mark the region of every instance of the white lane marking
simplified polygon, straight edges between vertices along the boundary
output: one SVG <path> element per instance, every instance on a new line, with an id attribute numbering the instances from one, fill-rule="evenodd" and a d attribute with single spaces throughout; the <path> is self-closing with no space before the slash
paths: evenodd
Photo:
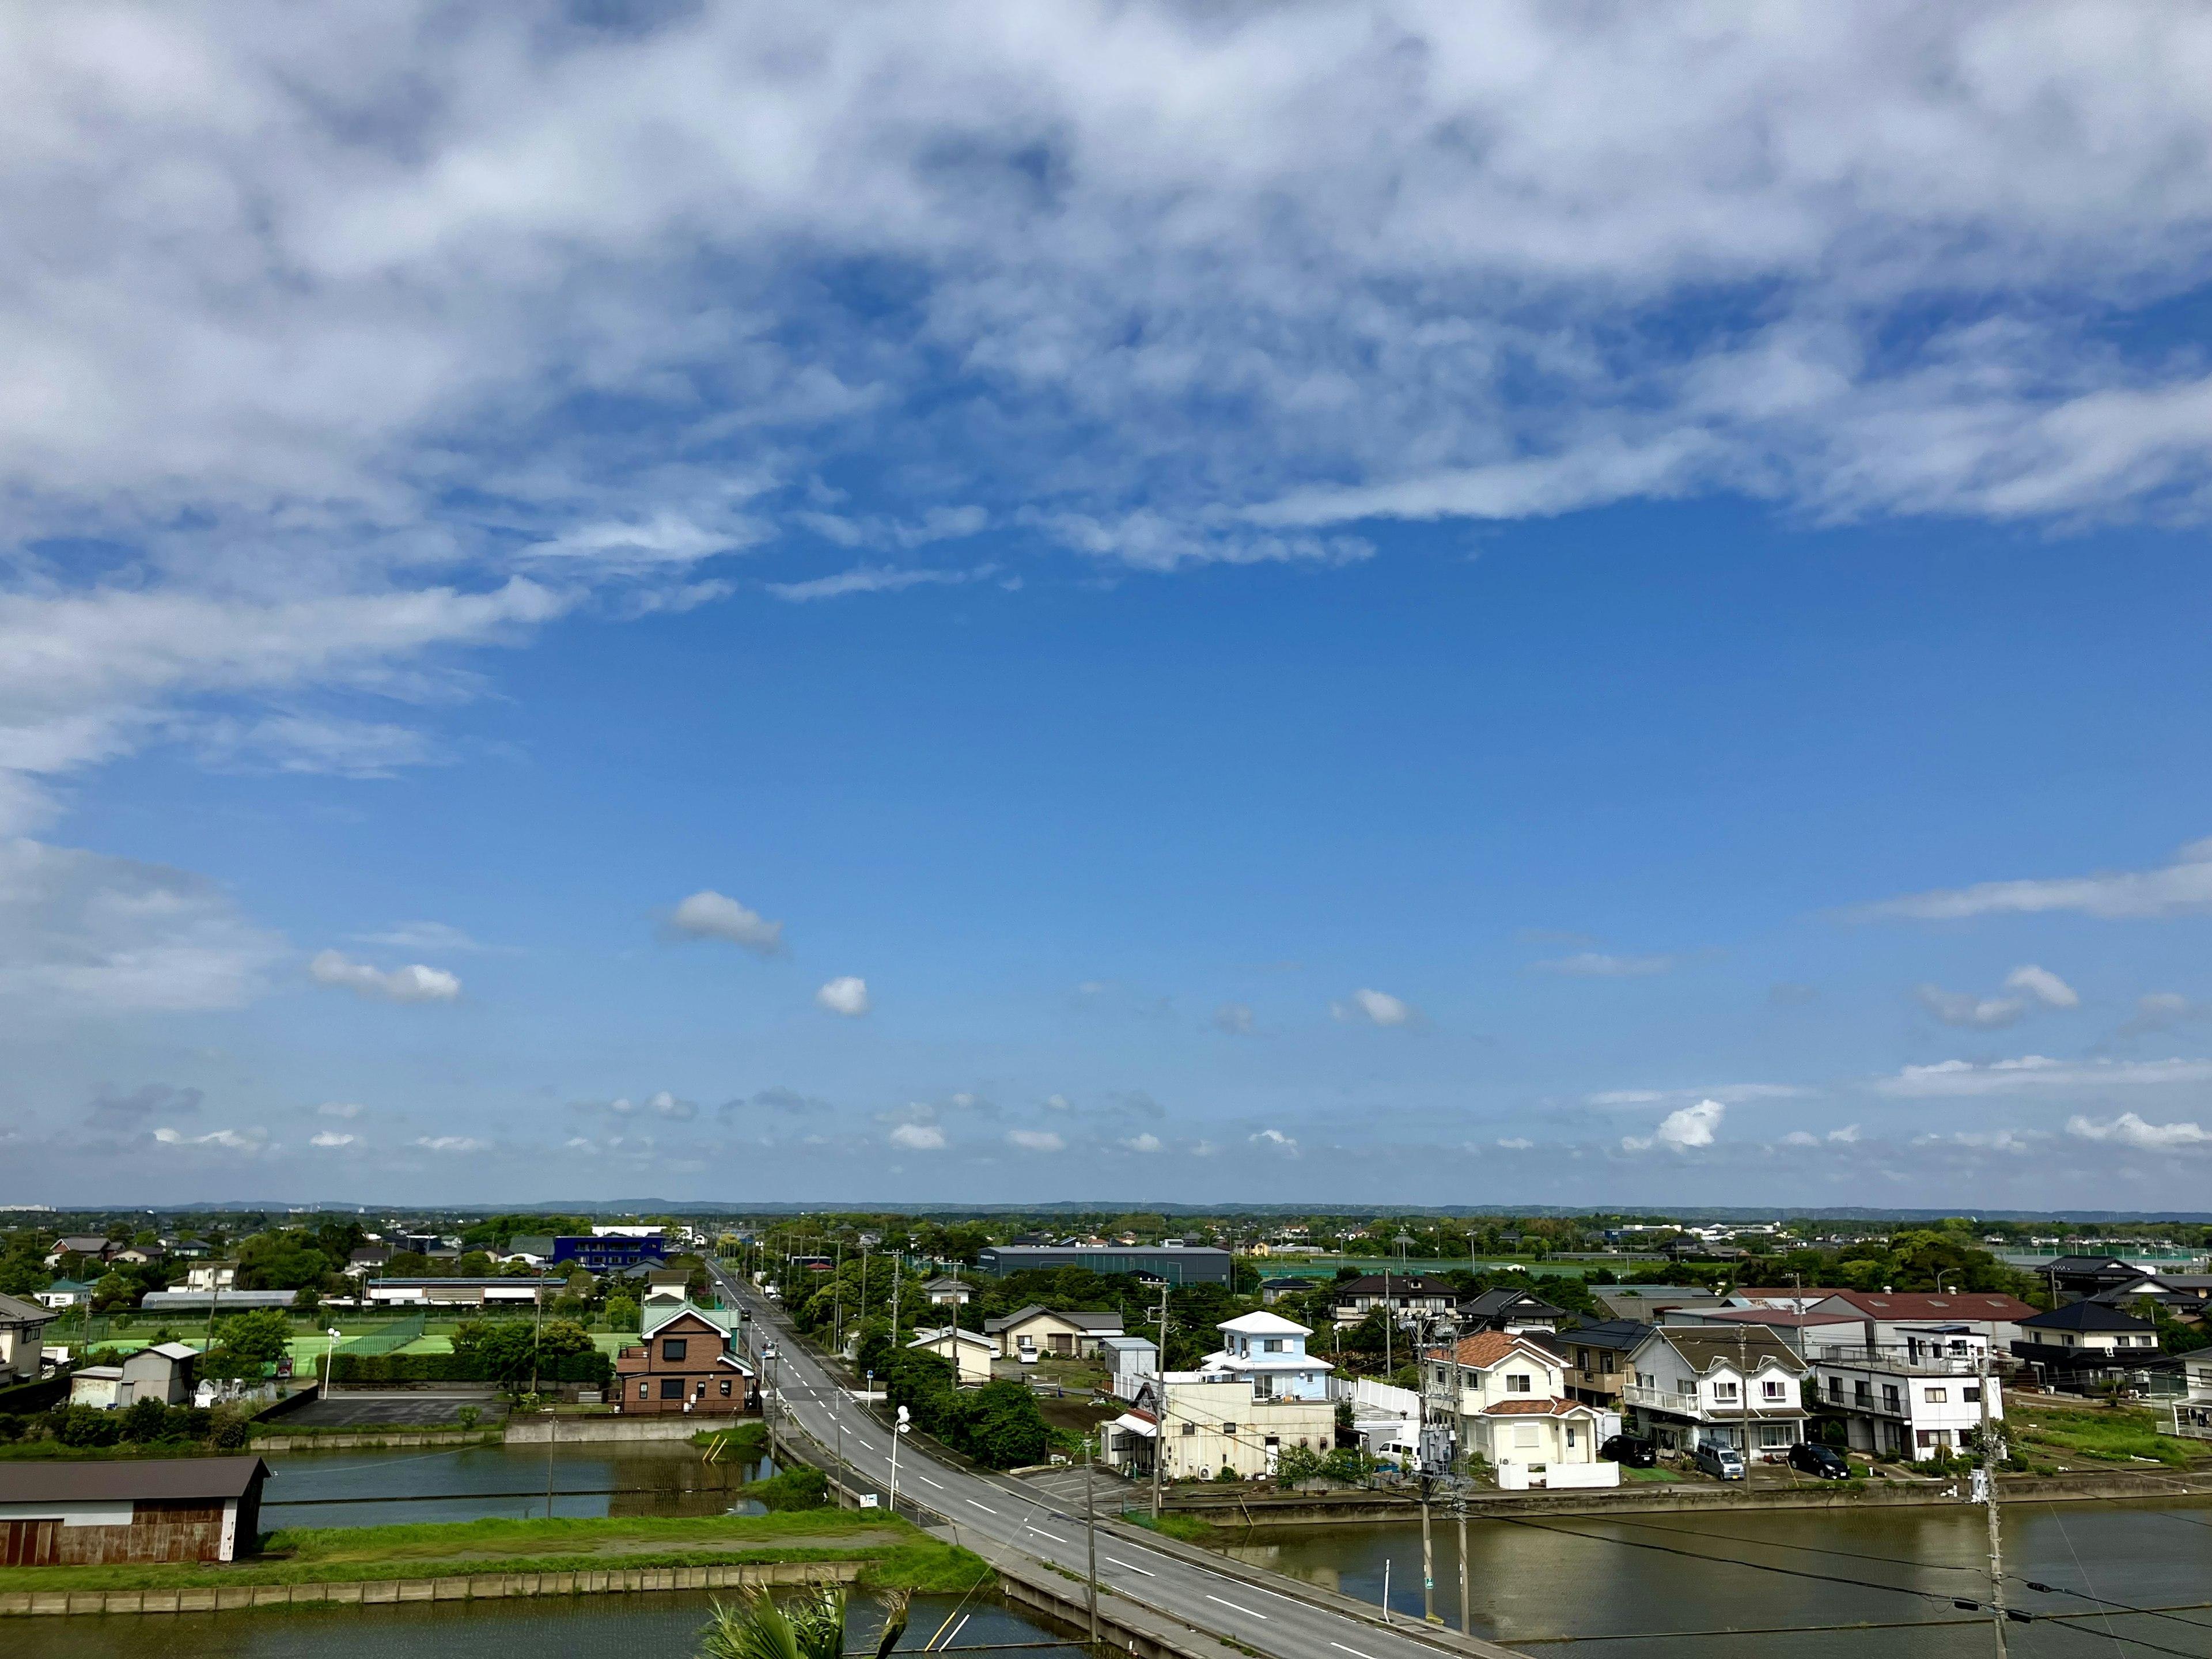
<path id="1" fill-rule="evenodd" d="M 1331 1642 L 1329 1645 L 1343 1652 L 1355 1656 L 1353 1659 L 1371 1659 L 1371 1656 L 1337 1643 Z"/>
<path id="2" fill-rule="evenodd" d="M 1115 1558 L 1106 1557 L 1109 1564 L 1138 1572 L 1144 1576 L 1152 1577 L 1158 1576 L 1150 1571 L 1121 1560 Z"/>
<path id="3" fill-rule="evenodd" d="M 1068 1544 L 1070 1540 L 1048 1534 L 1043 1533 L 1041 1529 L 1030 1525 L 1026 1529 L 1044 1539 L 1064 1546 Z"/>
<path id="4" fill-rule="evenodd" d="M 939 1484 L 924 1476 L 918 1475 L 915 1477 L 924 1484 L 940 1491 L 944 1489 Z"/>
<path id="5" fill-rule="evenodd" d="M 998 1514 L 995 1510 L 972 1498 L 966 1498 L 963 1501 L 969 1502 L 971 1505 L 983 1510 L 988 1513 Z"/>
<path id="6" fill-rule="evenodd" d="M 1219 1597 L 1207 1594 L 1206 1599 L 1230 1607 L 1233 1610 L 1248 1616 L 1265 1621 L 1267 1616 Z"/>

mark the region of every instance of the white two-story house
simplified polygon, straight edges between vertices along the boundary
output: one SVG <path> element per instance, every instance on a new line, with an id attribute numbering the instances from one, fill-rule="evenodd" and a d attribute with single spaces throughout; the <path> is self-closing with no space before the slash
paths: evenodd
<path id="1" fill-rule="evenodd" d="M 1238 1477 L 1255 1478 L 1273 1474 L 1283 1449 L 1294 1446 L 1326 1453 L 1334 1444 L 1336 1407 L 1328 1395 L 1329 1362 L 1304 1352 L 1310 1328 L 1261 1311 L 1219 1323 L 1224 1346 L 1205 1358 L 1196 1371 L 1164 1373 L 1139 1379 L 1133 1412 L 1123 1413 L 1106 1438 L 1105 1462 L 1130 1474 L 1148 1473 L 1157 1455 L 1168 1478 L 1213 1477 L 1224 1468 Z"/>
<path id="2" fill-rule="evenodd" d="M 1422 1362 L 1424 1410 L 1431 1424 L 1449 1424 L 1462 1455 L 1482 1458 L 1494 1468 L 1502 1490 L 1618 1486 L 1620 1465 L 1597 1457 L 1607 1414 L 1568 1396 L 1564 1360 L 1530 1335 L 1492 1330 L 1425 1352 Z"/>
<path id="3" fill-rule="evenodd" d="M 1984 1388 L 1987 1386 L 1989 1417 L 1994 1424 L 2003 1419 L 2002 1386 L 1993 1374 L 1985 1382 L 1981 1374 L 1990 1364 L 1989 1340 L 1970 1326 L 1917 1330 L 1900 1326 L 1893 1346 L 1871 1347 L 1858 1344 L 1817 1343 L 1809 1347 L 1821 1417 L 1843 1421 L 1851 1449 L 1891 1453 L 1921 1459 L 1948 1454 L 1970 1443 L 1981 1422 Z"/>
<path id="4" fill-rule="evenodd" d="M 1707 1443 L 1735 1446 L 1747 1456 L 1778 1462 L 1800 1440 L 1808 1414 L 1802 1401 L 1802 1383 L 1811 1368 L 1788 1344 L 1768 1329 L 1742 1327 L 1732 1331 L 1711 1327 L 1659 1326 L 1629 1356 L 1630 1377 L 1622 1390 L 1624 1406 L 1633 1413 L 1637 1434 L 1654 1440 L 1663 1451 L 1688 1452 Z"/>
<path id="5" fill-rule="evenodd" d="M 1328 1396 L 1327 1379 L 1332 1369 L 1330 1362 L 1305 1352 L 1311 1328 L 1272 1313 L 1258 1310 L 1218 1324 L 1224 1346 L 1200 1361 L 1199 1373 L 1209 1381 L 1224 1379 L 1250 1382 L 1255 1400 L 1326 1400 Z"/>

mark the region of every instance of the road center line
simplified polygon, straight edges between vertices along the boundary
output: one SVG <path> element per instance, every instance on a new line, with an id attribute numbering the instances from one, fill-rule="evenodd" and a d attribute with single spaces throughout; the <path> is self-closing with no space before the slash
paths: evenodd
<path id="1" fill-rule="evenodd" d="M 917 1474 L 915 1478 L 933 1488 L 940 1491 L 944 1489 L 940 1484 L 924 1476 L 921 1476 Z"/>
<path id="2" fill-rule="evenodd" d="M 1248 1616 L 1265 1621 L 1267 1616 L 1214 1595 L 1208 1594 L 1205 1598 Z"/>
<path id="3" fill-rule="evenodd" d="M 1331 1642 L 1330 1646 L 1344 1653 L 1353 1655 L 1355 1659 L 1371 1659 L 1371 1656 L 1338 1643 Z"/>
<path id="4" fill-rule="evenodd" d="M 1121 1560 L 1115 1558 L 1107 1557 L 1109 1564 L 1138 1572 L 1144 1576 L 1152 1577 L 1158 1576 L 1150 1571 Z"/>
<path id="5" fill-rule="evenodd" d="M 983 1510 L 988 1513 L 997 1514 L 997 1511 L 973 1498 L 967 1498 L 963 1500 L 974 1506 Z"/>

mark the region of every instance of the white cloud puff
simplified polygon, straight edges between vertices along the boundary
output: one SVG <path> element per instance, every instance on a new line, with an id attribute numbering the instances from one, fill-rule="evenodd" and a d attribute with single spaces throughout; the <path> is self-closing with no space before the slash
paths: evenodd
<path id="1" fill-rule="evenodd" d="M 455 1000 L 461 992 L 461 981 L 450 972 L 415 963 L 385 972 L 351 959 L 333 949 L 319 952 L 308 964 L 309 975 L 319 984 L 349 989 L 367 1000 L 406 1004 Z"/>
<path id="2" fill-rule="evenodd" d="M 1533 1149 L 1534 1142 L 1525 1138 L 1514 1137 L 1498 1139 L 1495 1144 L 1500 1150 L 1520 1151 Z"/>
<path id="3" fill-rule="evenodd" d="M 349 1120 L 359 1116 L 364 1109 L 357 1103 L 339 1102 L 325 1102 L 316 1108 L 317 1115 L 343 1120 Z"/>
<path id="4" fill-rule="evenodd" d="M 2004 981 L 2005 988 L 2023 992 L 2048 1008 L 2071 1009 L 2079 1006 L 2080 998 L 2075 989 L 2057 975 L 2035 964 L 2023 964 L 2012 970 Z"/>
<path id="5" fill-rule="evenodd" d="M 2154 1125 L 2130 1110 L 2101 1123 L 2080 1114 L 2069 1118 L 2066 1127 L 2068 1133 L 2085 1139 L 2114 1142 L 2144 1150 L 2161 1151 L 2212 1145 L 2212 1133 L 2192 1121 Z"/>
<path id="6" fill-rule="evenodd" d="M 1123 1140 L 1121 1144 L 1129 1151 L 1144 1154 L 1151 1154 L 1161 1152 L 1165 1145 L 1158 1136 L 1147 1132 Z"/>
<path id="7" fill-rule="evenodd" d="M 1626 1137 L 1621 1143 L 1624 1149 L 1632 1152 L 1647 1151 L 1659 1146 L 1676 1152 L 1711 1146 L 1728 1109 L 1720 1100 L 1706 1099 L 1669 1113 L 1661 1122 L 1651 1137 Z"/>
<path id="8" fill-rule="evenodd" d="M 889 1138 L 893 1146 L 909 1151 L 940 1151 L 946 1147 L 947 1139 L 943 1128 L 934 1125 L 923 1123 L 907 1123 L 895 1127 Z"/>
<path id="9" fill-rule="evenodd" d="M 2077 877 L 1988 882 L 1960 889 L 1933 890 L 1862 907 L 1859 915 L 1940 921 L 1966 919 L 1987 915 L 2075 912 L 2101 919 L 2147 919 L 2212 912 L 2212 837 L 2182 847 L 2171 864 L 2153 871 L 2112 872 Z"/>
<path id="10" fill-rule="evenodd" d="M 322 1131 L 312 1137 L 310 1145 L 320 1148 L 340 1148 L 355 1144 L 357 1138 L 354 1134 L 332 1131 Z"/>
<path id="11" fill-rule="evenodd" d="M 1048 1131 L 1015 1129 L 1008 1132 L 1006 1138 L 1010 1144 L 1023 1150 L 1036 1152 L 1056 1152 L 1065 1150 L 1066 1143 L 1061 1135 Z"/>
<path id="12" fill-rule="evenodd" d="M 257 1127 L 241 1131 L 221 1129 L 198 1135 L 190 1135 L 172 1127 L 161 1127 L 153 1131 L 155 1142 L 167 1146 L 210 1146 L 235 1152 L 258 1152 L 270 1146 L 268 1133 L 264 1127 Z"/>
<path id="13" fill-rule="evenodd" d="M 1354 990 L 1346 1000 L 1331 1002 L 1331 1011 L 1335 1018 L 1345 1023 L 1368 1024 L 1387 1028 L 1401 1028 L 1416 1024 L 1420 1018 L 1419 1011 L 1400 998 L 1369 988 Z"/>
<path id="14" fill-rule="evenodd" d="M 783 949 L 782 921 L 768 920 L 740 902 L 712 890 L 702 890 L 683 899 L 671 914 L 669 926 L 676 933 L 690 938 L 723 939 L 763 956 L 774 956 Z"/>
<path id="15" fill-rule="evenodd" d="M 1300 1152 L 1299 1142 L 1283 1132 L 1272 1127 L 1261 1130 L 1248 1137 L 1249 1143 L 1262 1150 L 1285 1158 L 1297 1158 Z"/>
<path id="16" fill-rule="evenodd" d="M 413 1145 L 424 1150 L 444 1154 L 463 1154 L 490 1151 L 490 1143 L 481 1139 L 462 1136 L 447 1135 L 434 1137 L 420 1137 L 414 1140 Z"/>
<path id="17" fill-rule="evenodd" d="M 1975 1029 L 1999 1029 L 2018 1021 L 2025 1004 L 2018 998 L 1978 999 L 1968 994 L 1952 993 L 1929 982 L 1916 987 L 1915 995 L 1923 1006 L 1943 1024 Z"/>
<path id="18" fill-rule="evenodd" d="M 872 1006 L 866 981 L 857 976 L 840 976 L 830 980 L 818 988 L 814 999 L 817 1006 L 826 1011 L 848 1018 L 859 1018 L 869 1013 Z"/>
<path id="19" fill-rule="evenodd" d="M 1897 1074 L 1875 1081 L 1875 1092 L 1892 1097 L 1918 1097 L 1986 1096 L 2061 1089 L 2080 1091 L 2158 1086 L 2212 1082 L 2212 1060 L 2176 1058 L 2160 1061 L 2064 1060 L 2032 1054 L 1982 1064 L 1957 1060 L 1903 1067 Z"/>

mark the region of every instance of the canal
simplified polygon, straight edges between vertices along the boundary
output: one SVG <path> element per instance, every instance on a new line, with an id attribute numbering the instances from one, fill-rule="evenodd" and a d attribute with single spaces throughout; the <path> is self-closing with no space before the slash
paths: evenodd
<path id="1" fill-rule="evenodd" d="M 1469 1522 L 1468 1534 L 1474 1634 L 1537 1654 L 1594 1659 L 1684 1659 L 1759 1654 L 1777 1643 L 1808 1659 L 1961 1659 L 1994 1650 L 1988 1618 L 1955 1607 L 1955 1600 L 1984 1601 L 1986 1583 L 1986 1522 L 1978 1506 L 1962 1505 L 1865 1511 L 1734 1510 L 1709 1516 L 1564 1516 Z M 2079 1659 L 2094 1649 L 2118 1656 L 2158 1651 L 2212 1659 L 2212 1503 L 2180 1498 L 2169 1503 L 2018 1504 L 2002 1514 L 2010 1606 L 2038 1614 L 2093 1615 L 2008 1626 L 2012 1653 L 2033 1659 Z M 1424 1604 L 1420 1530 L 1417 1523 L 1254 1531 L 1220 1546 L 1226 1555 L 1379 1604 L 1388 1579 L 1392 1614 L 1418 1623 Z M 1458 1566 L 1455 1523 L 1441 1513 L 1433 1525 L 1436 1612 L 1456 1628 Z"/>
<path id="2" fill-rule="evenodd" d="M 606 1659 L 609 1655 L 675 1659 L 695 1653 L 714 1598 L 704 1593 L 664 1594 L 204 1614 L 52 1618 L 9 1621 L 13 1634 L 41 1659 L 143 1659 L 150 1648 L 167 1659 Z M 966 1599 L 948 1595 L 915 1597 L 901 1650 L 918 1650 L 934 1635 L 949 1654 L 997 1643 L 1047 1643 L 1018 1654 L 1018 1659 L 1082 1659 L 1082 1649 L 981 1595 Z M 882 1614 L 872 1597 L 856 1594 L 848 1635 L 848 1649 L 872 1643 Z"/>
<path id="3" fill-rule="evenodd" d="M 762 1507 L 737 1495 L 745 1482 L 775 1473 L 771 1463 L 705 1462 L 699 1448 L 684 1441 L 414 1449 L 305 1451 L 271 1455 L 261 1514 L 264 1530 L 544 1516 L 580 1517 L 758 1514 Z"/>

